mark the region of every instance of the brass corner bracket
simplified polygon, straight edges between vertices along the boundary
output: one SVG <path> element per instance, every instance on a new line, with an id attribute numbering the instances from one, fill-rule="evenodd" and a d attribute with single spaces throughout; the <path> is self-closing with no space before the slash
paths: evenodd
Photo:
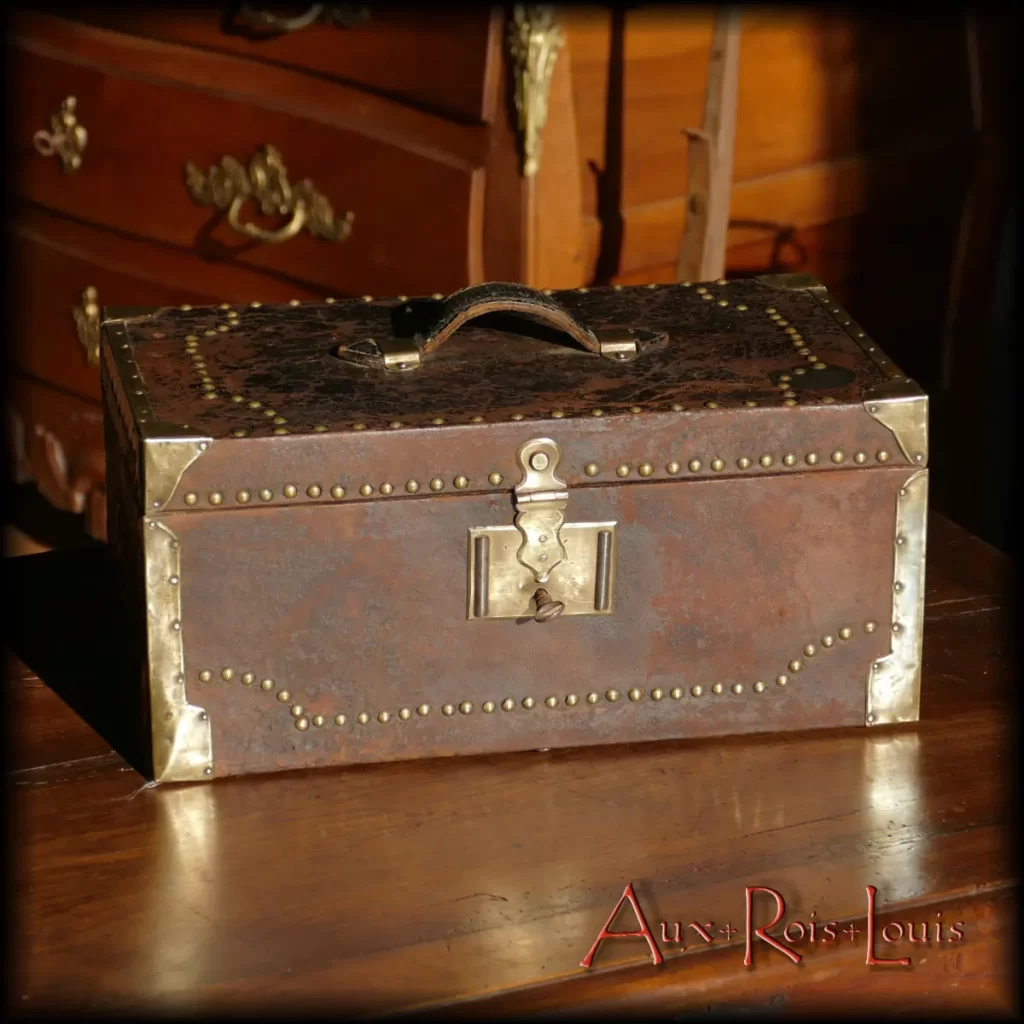
<path id="1" fill-rule="evenodd" d="M 143 532 L 147 618 L 147 642 L 154 782 L 201 781 L 213 774 L 212 732 L 209 716 L 203 708 L 189 704 L 186 696 L 180 574 L 180 543 L 177 537 L 162 521 L 145 517 Z"/>
<path id="2" fill-rule="evenodd" d="M 896 501 L 892 616 L 889 624 L 891 639 L 890 653 L 874 661 L 869 672 L 867 688 L 866 722 L 869 726 L 917 721 L 919 717 L 925 586 L 928 470 L 914 472 L 899 488 Z"/>
<path id="3" fill-rule="evenodd" d="M 864 408 L 872 417 L 889 429 L 907 460 L 920 467 L 928 465 L 928 395 L 910 378 L 897 378 L 885 381 L 865 391 L 863 395 Z"/>
<path id="4" fill-rule="evenodd" d="M 564 33 L 555 19 L 553 7 L 516 4 L 513 9 L 508 35 L 508 43 L 514 78 L 514 101 L 518 116 L 523 176 L 532 178 L 539 169 L 543 131 L 548 118 L 548 101 L 554 67 L 559 53 L 564 43 Z"/>

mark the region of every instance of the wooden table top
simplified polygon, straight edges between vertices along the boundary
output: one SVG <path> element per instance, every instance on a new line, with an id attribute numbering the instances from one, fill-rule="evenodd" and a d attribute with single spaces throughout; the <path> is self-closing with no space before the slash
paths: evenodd
<path id="1" fill-rule="evenodd" d="M 20 660 L 10 672 L 16 917 L 11 997 L 15 1013 L 53 1007 L 189 1010 L 312 1006 L 365 1014 L 445 1010 L 448 1015 L 587 1014 L 622 1009 L 675 1014 L 714 1006 L 841 1010 L 853 1007 L 1012 1010 L 1016 878 L 1012 855 L 1012 676 L 1005 619 L 1011 565 L 998 552 L 935 515 L 930 524 L 922 722 L 893 728 L 840 730 L 366 766 L 152 788 Z M 47 680 L 86 680 L 66 698 L 78 707 L 83 692 L 102 696 L 110 640 L 87 623 L 102 603 L 79 553 L 33 555 L 7 560 L 9 578 L 20 598 L 11 647 Z M 815 943 L 788 932 L 801 965 L 755 939 L 752 967 L 744 967 L 745 886 L 773 887 L 786 901 L 786 922 L 818 923 Z M 644 938 L 605 940 L 588 971 L 581 963 L 630 881 L 665 962 L 655 967 Z M 912 958 L 910 968 L 865 964 L 868 885 L 877 887 L 875 956 Z M 927 944 L 879 938 L 886 922 L 929 926 Z M 768 926 L 774 898 L 759 893 L 754 923 Z M 681 922 L 683 944 L 663 941 L 660 922 Z M 638 929 L 628 904 L 614 923 L 618 930 Z M 821 928 L 831 920 L 838 938 L 827 943 Z"/>

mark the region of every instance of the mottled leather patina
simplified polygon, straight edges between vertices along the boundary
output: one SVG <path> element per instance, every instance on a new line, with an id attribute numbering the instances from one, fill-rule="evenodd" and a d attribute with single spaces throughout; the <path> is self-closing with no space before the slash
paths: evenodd
<path id="1" fill-rule="evenodd" d="M 914 581 L 895 578 L 923 572 L 923 527 L 908 526 L 927 484 L 926 399 L 815 282 L 794 277 L 536 294 L 518 285 L 477 286 L 449 297 L 340 300 L 289 305 L 106 311 L 103 369 L 115 487 L 112 542 L 123 552 L 150 655 L 142 673 L 153 696 L 154 776 L 163 781 L 356 762 L 914 720 Z M 467 539 L 475 528 L 513 525 L 520 446 L 541 437 L 557 443 L 567 494 L 565 521 L 616 523 L 613 613 L 552 619 L 473 620 L 467 613 Z M 404 373 L 385 370 L 381 340 L 401 340 L 422 362 Z M 600 338 L 633 338 L 636 351 L 623 358 L 599 354 Z M 164 586 L 152 560 L 162 559 L 177 582 Z"/>

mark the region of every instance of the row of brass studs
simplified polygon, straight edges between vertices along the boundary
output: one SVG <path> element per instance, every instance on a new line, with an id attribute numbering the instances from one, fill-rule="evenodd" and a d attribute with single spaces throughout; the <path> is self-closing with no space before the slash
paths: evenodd
<path id="1" fill-rule="evenodd" d="M 305 490 L 306 496 L 314 500 L 326 495 L 324 489 L 320 484 L 312 483 Z M 331 498 L 339 500 L 345 498 L 348 492 L 344 486 L 335 483 L 327 492 Z M 241 489 L 235 495 L 236 502 L 243 505 L 251 502 L 254 496 L 250 489 Z M 218 506 L 224 503 L 225 497 L 224 492 L 214 491 L 206 495 L 209 505 Z M 431 478 L 427 485 L 432 492 L 443 491 L 447 483 L 440 477 Z M 469 478 L 460 474 L 455 477 L 452 482 L 456 490 L 466 490 L 470 484 Z M 299 488 L 294 484 L 286 484 L 281 491 L 284 498 L 293 499 L 298 496 Z M 422 487 L 417 479 L 409 479 L 403 487 L 408 494 L 417 494 Z M 261 488 L 254 495 L 265 502 L 274 500 L 275 493 L 270 488 Z M 501 473 L 493 471 L 488 476 L 489 485 L 499 487 L 505 479 Z M 377 487 L 380 494 L 386 497 L 394 493 L 395 486 L 387 481 Z M 373 485 L 364 482 L 358 489 L 358 494 L 363 497 L 371 496 L 375 489 Z M 185 504 L 195 506 L 201 498 L 195 491 L 184 494 Z"/>
<path id="2" fill-rule="evenodd" d="M 648 696 L 654 701 L 661 701 L 667 696 L 674 700 L 683 698 L 688 690 L 678 686 L 667 691 L 660 687 L 652 688 L 649 694 L 640 687 L 630 688 L 624 695 L 613 687 L 602 693 L 595 691 L 582 695 L 571 693 L 562 697 L 550 695 L 541 702 L 547 709 L 599 704 L 603 701 L 612 704 L 618 703 L 624 696 L 636 704 Z M 306 731 L 312 725 L 318 729 L 332 722 L 339 727 L 349 723 L 349 716 L 341 712 L 329 717 L 321 714 L 309 715 L 302 703 L 292 703 L 292 694 L 286 689 L 278 689 L 276 699 L 283 704 L 291 704 L 290 712 L 297 730 Z M 386 726 L 394 718 L 405 723 L 415 717 L 426 718 L 435 710 L 430 703 L 422 703 L 416 707 L 401 707 L 396 715 L 384 709 L 375 715 L 365 711 L 359 712 L 352 720 L 365 726 L 373 721 Z M 499 703 L 492 700 L 485 701 L 479 706 L 486 715 L 497 711 L 512 712 L 520 707 L 528 711 L 538 706 L 538 701 L 530 695 L 519 700 L 508 696 Z M 458 704 L 446 703 L 441 705 L 441 714 L 447 717 L 472 714 L 476 709 L 474 702 L 466 700 Z M 716 682 L 707 689 L 699 684 L 691 686 L 688 693 L 698 699 L 707 693 L 720 696 L 728 690 L 724 683 Z M 804 661 L 799 656 L 790 661 L 787 667 L 790 673 L 799 673 L 804 667 Z M 820 638 L 821 649 L 828 650 L 834 646 L 836 637 L 827 633 Z M 252 686 L 257 679 L 253 672 L 244 672 L 237 677 L 243 685 Z M 815 657 L 819 647 L 813 642 L 805 645 L 802 652 L 804 658 Z M 230 683 L 237 675 L 232 668 L 222 668 L 219 677 Z M 844 626 L 836 633 L 840 640 L 848 640 L 854 633 L 850 627 Z M 759 679 L 750 686 L 753 693 L 764 693 L 768 685 Z M 200 682 L 210 682 L 213 678 L 212 670 L 204 669 L 197 674 Z M 774 681 L 780 687 L 787 687 L 791 676 L 782 672 Z M 733 695 L 742 695 L 746 689 L 744 683 L 734 683 L 729 689 Z M 272 679 L 262 679 L 258 685 L 269 693 L 276 685 Z M 864 633 L 873 633 L 877 623 L 869 621 L 864 624 Z"/>
<path id="3" fill-rule="evenodd" d="M 306 496 L 314 500 L 325 496 L 324 487 L 314 482 L 304 489 Z M 649 478 L 655 473 L 653 463 L 645 462 L 637 466 L 636 471 L 641 478 Z M 234 496 L 238 504 L 249 504 L 255 495 L 249 489 L 240 489 Z M 328 489 L 329 496 L 337 500 L 345 498 L 348 492 L 342 484 L 335 484 Z M 207 496 L 207 502 L 214 507 L 224 504 L 225 496 L 222 491 L 212 491 Z M 691 458 L 685 466 L 692 473 L 698 473 L 705 469 L 705 463 L 699 458 Z M 795 453 L 785 453 L 780 464 L 792 468 L 802 460 Z M 466 490 L 470 485 L 469 477 L 459 474 L 452 481 L 456 490 Z M 671 461 L 665 465 L 665 472 L 670 475 L 679 475 L 684 467 L 679 461 Z M 592 462 L 585 465 L 584 474 L 592 479 L 603 472 L 598 464 Z M 281 493 L 288 500 L 298 497 L 299 487 L 294 484 L 286 484 Z M 763 453 L 757 460 L 757 464 L 766 469 L 775 465 L 775 456 Z M 728 466 L 725 460 L 715 457 L 707 465 L 713 472 L 721 472 Z M 447 486 L 441 477 L 434 477 L 427 482 L 431 491 L 440 492 Z M 836 449 L 828 457 L 836 465 L 846 462 L 847 454 L 841 449 Z M 417 479 L 409 479 L 403 489 L 409 494 L 417 494 L 422 487 Z M 736 466 L 743 471 L 755 466 L 754 459 L 744 456 L 736 460 Z M 495 471 L 488 475 L 488 483 L 493 487 L 499 487 L 504 481 L 502 473 Z M 274 500 L 274 490 L 261 488 L 254 493 L 263 502 Z M 393 484 L 385 481 L 376 488 L 382 496 L 390 496 L 396 490 Z M 821 460 L 817 453 L 811 452 L 803 455 L 803 462 L 809 466 L 818 465 Z M 861 450 L 851 456 L 856 465 L 865 465 L 871 456 Z M 629 477 L 633 470 L 628 464 L 619 464 L 614 473 L 621 478 Z M 358 489 L 358 495 L 370 498 L 375 489 L 373 485 L 364 482 Z M 195 506 L 201 500 L 198 492 L 187 492 L 184 496 L 185 504 Z M 886 463 L 891 457 L 888 451 L 881 449 L 873 456 L 878 463 Z"/>

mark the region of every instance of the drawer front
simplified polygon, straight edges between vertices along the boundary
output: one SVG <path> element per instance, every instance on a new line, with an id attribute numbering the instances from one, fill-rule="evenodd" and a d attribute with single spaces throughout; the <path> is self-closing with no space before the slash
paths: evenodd
<path id="1" fill-rule="evenodd" d="M 433 156 L 306 118 L 168 84 L 139 81 L 21 49 L 14 74 L 21 84 L 15 139 L 15 188 L 21 195 L 45 207 L 135 236 L 157 240 L 191 251 L 210 263 L 233 263 L 269 271 L 320 286 L 329 293 L 427 293 L 455 290 L 478 274 L 483 172 L 441 155 Z M 328 241 L 304 230 L 278 243 L 254 240 L 230 226 L 227 211 L 195 202 L 186 184 L 185 163 L 191 160 L 202 175 L 228 155 L 248 169 L 252 156 L 268 143 L 277 149 L 293 186 L 308 178 L 340 218 L 348 210 L 355 214 L 351 234 L 345 241 Z M 76 98 L 76 117 L 89 133 L 78 170 L 65 173 L 57 156 L 43 156 L 32 141 L 69 95 Z M 290 221 L 290 212 L 270 220 L 248 200 L 238 212 L 238 221 L 274 231 Z"/>
<path id="2" fill-rule="evenodd" d="M 148 10 L 132 7 L 87 10 L 75 15 L 79 20 L 128 34 L 217 50 L 287 67 L 312 71 L 336 80 L 361 85 L 384 95 L 463 120 L 486 120 L 488 62 L 498 59 L 498 49 L 491 42 L 500 40 L 501 16 L 485 6 L 440 14 L 432 4 L 400 10 L 375 9 L 361 24 L 343 28 L 322 18 L 304 26 L 300 17 L 283 20 L 280 33 L 254 26 L 243 13 L 226 14 L 228 4 L 221 9 L 183 6 Z M 271 10 L 275 5 L 253 3 L 252 9 Z"/>

